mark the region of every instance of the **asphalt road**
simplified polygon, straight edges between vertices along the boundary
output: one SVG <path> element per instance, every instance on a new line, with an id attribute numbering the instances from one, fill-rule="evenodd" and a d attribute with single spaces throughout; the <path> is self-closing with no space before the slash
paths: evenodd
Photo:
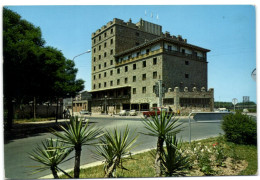
<path id="1" fill-rule="evenodd" d="M 52 173 L 50 171 L 46 171 L 31 175 L 29 174 L 33 167 L 40 165 L 28 158 L 28 153 L 31 152 L 36 145 L 41 143 L 41 141 L 47 138 L 54 137 L 49 133 L 40 133 L 30 137 L 21 139 L 13 140 L 4 145 L 5 169 L 5 177 L 12 179 L 35 179 Z M 156 138 L 141 134 L 140 132 L 147 132 L 139 118 L 100 118 L 90 117 L 90 122 L 95 124 L 97 127 L 101 127 L 107 129 L 111 129 L 115 127 L 120 129 L 124 129 L 127 124 L 131 131 L 136 131 L 136 134 L 139 134 L 137 144 L 140 144 L 131 152 L 136 152 L 147 149 L 154 148 L 156 147 Z M 223 132 L 221 129 L 219 122 L 210 122 L 198 123 L 192 120 L 191 127 L 191 134 L 192 140 L 201 139 L 216 136 Z M 87 164 L 92 162 L 99 161 L 94 157 L 94 153 L 92 151 L 96 148 L 89 146 L 84 146 L 82 152 L 81 161 L 81 165 Z M 181 119 L 180 122 L 184 128 L 182 132 L 177 135 L 180 137 L 185 141 L 189 141 L 189 124 L 188 118 L 184 119 Z M 64 170 L 73 168 L 74 163 L 74 159 L 70 160 L 59 166 L 59 167 Z M 71 158 L 74 154 L 73 152 Z"/>

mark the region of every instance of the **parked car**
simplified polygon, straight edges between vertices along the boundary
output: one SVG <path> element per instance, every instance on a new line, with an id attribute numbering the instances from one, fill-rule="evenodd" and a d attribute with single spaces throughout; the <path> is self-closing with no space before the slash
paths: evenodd
<path id="1" fill-rule="evenodd" d="M 81 110 L 80 113 L 82 115 L 91 115 L 91 112 L 90 112 L 86 110 Z"/>
<path id="2" fill-rule="evenodd" d="M 161 107 L 154 107 L 152 108 L 148 111 L 143 112 L 143 116 L 146 118 L 152 116 L 156 116 L 154 115 L 160 116 L 161 114 L 161 112 L 165 111 L 168 116 L 173 115 L 174 115 L 174 112 L 173 111 L 169 111 L 167 108 Z"/>
<path id="3" fill-rule="evenodd" d="M 119 116 L 126 116 L 127 115 L 127 111 L 126 110 L 122 110 L 119 112 Z"/>
<path id="4" fill-rule="evenodd" d="M 132 116 L 136 116 L 137 114 L 136 110 L 130 110 L 129 115 Z"/>

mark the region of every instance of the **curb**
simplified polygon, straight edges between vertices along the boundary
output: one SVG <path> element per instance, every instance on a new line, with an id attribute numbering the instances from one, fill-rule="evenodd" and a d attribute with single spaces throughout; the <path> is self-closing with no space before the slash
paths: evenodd
<path id="1" fill-rule="evenodd" d="M 80 169 L 82 169 L 98 166 L 104 164 L 104 162 L 102 161 L 97 161 L 92 163 L 91 163 L 80 166 Z M 132 153 L 130 154 L 133 155 L 144 153 L 150 151 L 154 149 L 157 149 L 155 148 L 150 148 L 152 149 L 147 149 Z M 51 174 L 44 176 L 37 179 L 52 179 L 54 178 L 52 174 Z M 63 170 L 67 173 L 68 173 L 74 170 L 74 168 L 70 168 L 72 169 Z M 61 172 L 58 173 L 59 176 L 64 174 Z M 130 156 L 128 155 L 126 156 L 124 157 L 126 157 Z"/>

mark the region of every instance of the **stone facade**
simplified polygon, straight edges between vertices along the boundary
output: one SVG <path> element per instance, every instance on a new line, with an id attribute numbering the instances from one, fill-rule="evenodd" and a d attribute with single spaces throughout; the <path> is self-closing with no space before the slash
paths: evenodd
<path id="1" fill-rule="evenodd" d="M 171 36 L 169 32 L 162 33 L 162 26 L 150 23 L 141 19 L 139 23 L 125 22 L 119 19 L 115 19 L 92 34 L 92 103 L 91 108 L 92 112 L 102 112 L 117 113 L 122 109 L 135 109 L 140 111 L 150 109 L 148 107 L 157 106 L 158 102 L 158 98 L 155 94 L 155 85 L 158 80 L 162 80 L 165 89 L 180 87 L 180 92 L 184 92 L 185 86 L 187 91 L 192 92 L 190 99 L 195 95 L 192 91 L 193 86 L 199 89 L 204 88 L 207 92 L 207 57 L 206 55 L 209 50 L 186 43 L 188 42 L 180 36 Z M 213 90 L 211 93 L 213 99 Z M 179 109 L 175 108 L 176 112 Z"/>

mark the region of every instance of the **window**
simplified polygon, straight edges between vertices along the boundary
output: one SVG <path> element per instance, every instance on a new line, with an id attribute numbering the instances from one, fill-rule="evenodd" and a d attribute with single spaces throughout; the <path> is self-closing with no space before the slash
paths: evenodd
<path id="1" fill-rule="evenodd" d="M 136 82 L 136 76 L 133 76 L 133 82 Z"/>
<path id="2" fill-rule="evenodd" d="M 110 81 L 110 86 L 113 86 L 113 81 Z"/>
<path id="3" fill-rule="evenodd" d="M 95 45 L 96 42 L 96 39 L 93 40 Z"/>
<path id="4" fill-rule="evenodd" d="M 106 87 L 106 82 L 104 82 L 104 87 Z"/>
<path id="5" fill-rule="evenodd" d="M 143 68 L 146 67 L 146 61 L 143 61 Z"/>
<path id="6" fill-rule="evenodd" d="M 142 93 L 146 93 L 146 87 L 142 87 Z"/>
<path id="7" fill-rule="evenodd" d="M 125 66 L 125 72 L 129 71 L 128 70 L 128 66 Z"/>
<path id="8" fill-rule="evenodd" d="M 110 42 L 111 46 L 113 43 L 113 39 L 111 39 Z"/>
<path id="9" fill-rule="evenodd" d="M 137 69 L 136 68 L 136 64 L 133 64 L 133 70 Z"/>
<path id="10" fill-rule="evenodd" d="M 136 94 L 136 88 L 133 88 L 133 94 Z"/>
<path id="11" fill-rule="evenodd" d="M 128 83 L 128 78 L 125 78 L 125 84 Z"/>
<path id="12" fill-rule="evenodd" d="M 168 45 L 168 50 L 171 51 L 172 50 L 172 46 Z"/>
<path id="13" fill-rule="evenodd" d="M 94 54 L 96 52 L 96 48 L 94 48 Z"/>
<path id="14" fill-rule="evenodd" d="M 112 56 L 113 53 L 113 49 L 111 49 L 110 53 Z"/>
<path id="15" fill-rule="evenodd" d="M 96 68 L 94 65 L 94 70 L 95 72 Z"/>
<path id="16" fill-rule="evenodd" d="M 104 77 L 106 77 L 106 72 L 104 72 Z"/>
<path id="17" fill-rule="evenodd" d="M 156 90 L 156 86 L 154 84 L 153 88 L 153 92 L 154 94 Z"/>
<path id="18" fill-rule="evenodd" d="M 157 71 L 153 72 L 153 79 L 156 79 L 157 77 Z"/>
<path id="19" fill-rule="evenodd" d="M 113 75 L 113 70 L 110 70 L 110 75 Z"/>
<path id="20" fill-rule="evenodd" d="M 131 57 L 131 55 L 129 55 L 128 58 L 129 60 Z"/>
<path id="21" fill-rule="evenodd" d="M 99 55 L 99 61 L 101 59 L 101 55 Z"/>
<path id="22" fill-rule="evenodd" d="M 113 32 L 113 27 L 110 31 L 111 35 Z"/>
<path id="23" fill-rule="evenodd" d="M 106 57 L 106 51 L 104 54 L 104 57 Z"/>
<path id="24" fill-rule="evenodd" d="M 146 74 L 143 74 L 142 76 L 142 80 L 146 80 Z"/>
<path id="25" fill-rule="evenodd" d="M 138 46 L 141 44 L 138 42 L 136 42 L 135 45 Z"/>
<path id="26" fill-rule="evenodd" d="M 189 78 L 189 74 L 185 74 L 185 78 Z"/>
<path id="27" fill-rule="evenodd" d="M 93 59 L 94 63 L 96 61 L 96 57 L 94 57 Z"/>
<path id="28" fill-rule="evenodd" d="M 189 61 L 185 61 L 185 65 L 189 65 Z"/>
<path id="29" fill-rule="evenodd" d="M 136 36 L 139 36 L 140 35 L 139 32 L 136 32 Z"/>
<path id="30" fill-rule="evenodd" d="M 194 56 L 197 56 L 197 52 L 194 52 Z"/>
<path id="31" fill-rule="evenodd" d="M 99 45 L 99 50 L 101 50 L 101 45 Z"/>
<path id="32" fill-rule="evenodd" d="M 93 77 L 94 81 L 96 78 L 95 74 Z"/>
<path id="33" fill-rule="evenodd" d="M 185 54 L 185 49 L 182 49 L 182 53 Z"/>
<path id="34" fill-rule="evenodd" d="M 104 46 L 105 49 L 107 44 L 107 43 L 105 41 Z"/>
<path id="35" fill-rule="evenodd" d="M 147 49 L 146 50 L 146 54 L 149 54 L 149 51 L 151 50 Z"/>
<path id="36" fill-rule="evenodd" d="M 94 83 L 93 88 L 94 89 L 96 89 L 96 85 Z"/>
<path id="37" fill-rule="evenodd" d="M 104 36 L 105 38 L 107 35 L 105 31 Z"/>
<path id="38" fill-rule="evenodd" d="M 117 85 L 120 85 L 120 79 L 117 79 Z"/>
<path id="39" fill-rule="evenodd" d="M 101 83 L 99 83 L 99 88 L 101 88 Z"/>
<path id="40" fill-rule="evenodd" d="M 110 60 L 110 65 L 113 65 L 113 60 Z"/>
<path id="41" fill-rule="evenodd" d="M 137 52 L 137 58 L 140 54 L 140 52 Z"/>
<path id="42" fill-rule="evenodd" d="M 104 64 L 104 67 L 106 67 L 107 63 L 106 65 L 106 61 Z"/>
<path id="43" fill-rule="evenodd" d="M 101 40 L 101 36 L 99 36 L 99 42 Z"/>
<path id="44" fill-rule="evenodd" d="M 117 69 L 117 74 L 120 74 L 120 68 Z"/>
<path id="45" fill-rule="evenodd" d="M 99 80 L 101 78 L 101 74 L 99 74 Z"/>
<path id="46" fill-rule="evenodd" d="M 153 58 L 153 65 L 156 65 L 157 63 L 157 58 Z"/>
<path id="47" fill-rule="evenodd" d="M 101 64 L 99 64 L 99 69 L 101 69 Z"/>

